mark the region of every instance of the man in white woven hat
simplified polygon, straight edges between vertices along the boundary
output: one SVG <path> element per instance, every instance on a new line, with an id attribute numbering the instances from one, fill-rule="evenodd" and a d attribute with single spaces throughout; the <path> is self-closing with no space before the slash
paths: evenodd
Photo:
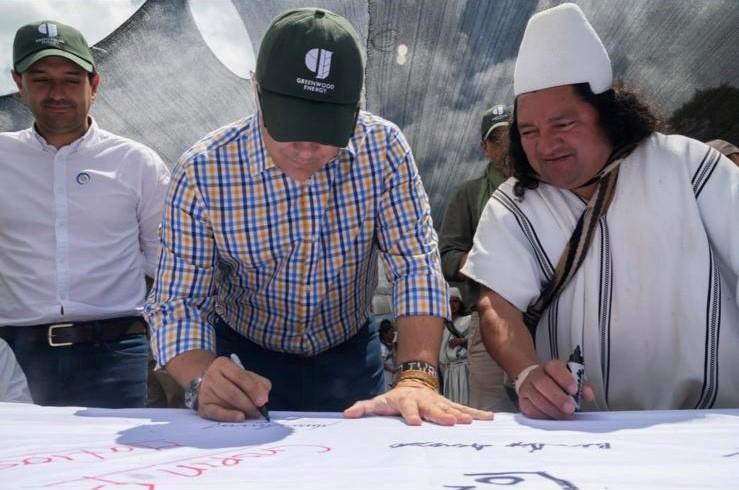
<path id="1" fill-rule="evenodd" d="M 739 309 L 737 291 L 739 268 L 739 169 L 717 151 L 698 141 L 675 135 L 666 136 L 655 131 L 655 119 L 633 94 L 614 88 L 611 64 L 604 46 L 578 6 L 569 3 L 535 14 L 529 21 L 519 51 L 514 76 L 515 107 L 511 129 L 511 153 L 514 178 L 499 186 L 482 214 L 471 253 L 462 272 L 484 286 L 479 308 L 487 349 L 514 380 L 520 409 L 527 417 L 560 419 L 573 417 L 580 400 L 586 410 L 626 410 L 738 407 L 739 399 Z M 578 398 L 578 384 L 564 362 L 579 346 L 588 382 Z"/>

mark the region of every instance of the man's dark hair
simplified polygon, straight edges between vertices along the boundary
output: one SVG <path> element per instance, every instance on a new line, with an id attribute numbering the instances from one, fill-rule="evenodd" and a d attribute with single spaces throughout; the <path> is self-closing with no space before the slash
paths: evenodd
<path id="1" fill-rule="evenodd" d="M 393 330 L 393 325 L 391 321 L 387 319 L 383 319 L 380 324 L 380 326 L 379 330 L 381 335 L 383 335 L 387 332 Z"/>
<path id="2" fill-rule="evenodd" d="M 622 148 L 639 144 L 653 133 L 658 128 L 658 120 L 646 104 L 642 102 L 635 93 L 620 87 L 616 87 L 600 94 L 593 94 L 588 83 L 573 84 L 576 93 L 586 102 L 592 105 L 597 111 L 600 123 L 615 152 Z M 517 123 L 517 99 L 514 103 L 513 120 L 509 130 L 510 144 L 509 150 L 513 175 L 517 180 L 513 191 L 517 197 L 522 198 L 526 189 L 534 189 L 538 187 L 539 180 L 537 175 L 529 163 L 521 143 L 521 138 Z"/>

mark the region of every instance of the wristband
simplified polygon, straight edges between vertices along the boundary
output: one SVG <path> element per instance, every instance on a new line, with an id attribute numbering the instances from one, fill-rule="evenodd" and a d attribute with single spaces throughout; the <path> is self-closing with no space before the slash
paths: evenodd
<path id="1" fill-rule="evenodd" d="M 523 383 L 529 374 L 534 370 L 540 366 L 537 364 L 533 364 L 523 369 L 516 377 L 514 385 L 515 387 L 515 391 L 516 395 L 519 395 L 520 388 Z"/>
<path id="2" fill-rule="evenodd" d="M 438 378 L 438 372 L 436 367 L 432 364 L 428 362 L 424 361 L 416 360 L 418 361 L 409 361 L 401 363 L 398 367 L 398 372 L 411 371 L 421 371 L 426 373 L 434 378 Z"/>

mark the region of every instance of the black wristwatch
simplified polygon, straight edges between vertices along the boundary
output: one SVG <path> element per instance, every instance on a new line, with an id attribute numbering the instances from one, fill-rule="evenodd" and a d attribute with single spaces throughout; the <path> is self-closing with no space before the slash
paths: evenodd
<path id="1" fill-rule="evenodd" d="M 186 390 L 184 394 L 184 402 L 186 407 L 197 411 L 198 407 L 198 396 L 200 387 L 202 383 L 202 377 L 198 376 L 191 381 Z"/>

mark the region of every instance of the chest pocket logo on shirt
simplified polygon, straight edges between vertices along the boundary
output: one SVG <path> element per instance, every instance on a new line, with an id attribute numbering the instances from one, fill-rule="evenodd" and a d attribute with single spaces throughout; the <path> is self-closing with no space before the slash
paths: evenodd
<path id="1" fill-rule="evenodd" d="M 83 185 L 88 184 L 91 180 L 91 175 L 86 172 L 81 172 L 79 173 L 78 173 L 75 180 L 79 185 Z"/>

